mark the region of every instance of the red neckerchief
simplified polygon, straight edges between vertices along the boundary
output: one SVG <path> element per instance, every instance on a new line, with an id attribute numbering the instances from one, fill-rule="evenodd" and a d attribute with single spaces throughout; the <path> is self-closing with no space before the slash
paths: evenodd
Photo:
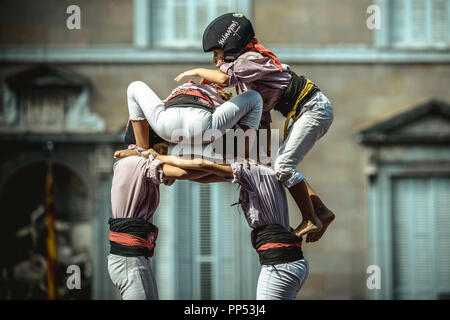
<path id="1" fill-rule="evenodd" d="M 253 38 L 247 45 L 244 49 L 245 50 L 249 50 L 258 52 L 265 56 L 266 56 L 273 60 L 273 61 L 282 73 L 282 70 L 283 72 L 281 63 L 275 54 L 263 45 L 259 44 L 257 38 Z"/>

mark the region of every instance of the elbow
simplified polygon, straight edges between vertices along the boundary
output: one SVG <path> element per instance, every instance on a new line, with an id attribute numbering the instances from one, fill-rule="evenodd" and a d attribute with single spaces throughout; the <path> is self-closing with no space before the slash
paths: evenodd
<path id="1" fill-rule="evenodd" d="M 226 86 L 229 86 L 230 84 L 230 77 L 227 75 L 225 75 L 224 78 L 224 80 L 222 84 Z"/>
<path id="2" fill-rule="evenodd" d="M 170 177 L 179 180 L 185 180 L 189 179 L 189 172 L 185 170 L 178 170 L 180 171 L 176 171 L 176 173 Z"/>
<path id="3" fill-rule="evenodd" d="M 229 84 L 229 79 L 230 79 L 229 75 L 228 75 L 224 73 L 223 74 L 219 76 L 218 80 L 218 84 L 228 86 Z"/>

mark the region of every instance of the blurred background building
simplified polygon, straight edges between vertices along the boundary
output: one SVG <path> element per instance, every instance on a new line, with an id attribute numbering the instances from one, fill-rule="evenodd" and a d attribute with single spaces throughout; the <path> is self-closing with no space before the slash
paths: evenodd
<path id="1" fill-rule="evenodd" d="M 0 239 L 3 254 L 0 263 L 0 293 L 2 299 L 45 298 L 45 253 L 42 249 L 46 164 L 50 157 L 53 162 L 58 258 L 57 281 L 59 298 L 109 299 L 118 297 L 107 274 L 106 258 L 109 249 L 107 220 L 110 215 L 110 193 L 114 150 L 123 147 L 123 131 L 127 119 L 126 88 L 133 80 L 142 80 L 163 98 L 178 84 L 173 79 L 181 72 L 196 67 L 213 67 L 210 55 L 201 51 L 201 35 L 208 22 L 222 13 L 237 11 L 252 19 L 258 40 L 272 50 L 297 73 L 312 79 L 332 101 L 336 118 L 329 132 L 316 145 L 299 167 L 330 208 L 336 213 L 336 219 L 320 242 L 302 246 L 312 269 L 298 299 L 432 299 L 449 298 L 450 289 L 450 0 L 154 0 L 57 0 L 1 0 L 0 5 L 0 210 L 1 214 Z M 172 186 L 161 188 L 161 203 L 155 218 L 160 234 L 153 262 L 161 299 L 254 299 L 259 268 L 257 257 L 250 244 L 250 230 L 238 208 L 229 206 L 237 201 L 238 191 L 235 185 L 222 183 L 209 186 L 179 181 Z M 82 272 L 82 290 L 67 290 L 66 265 L 79 265 Z M 66 8 L 74 4 L 80 6 L 81 29 L 70 30 L 66 23 L 71 14 Z M 380 288 L 372 288 L 367 282 L 374 266 L 379 266 Z M 300 214 L 293 200 L 288 195 L 292 227 L 299 223 Z M 368 9 L 372 4 L 379 7 L 380 28 L 374 28 L 366 22 L 378 10 Z M 283 116 L 273 111 L 274 128 L 283 128 Z"/>

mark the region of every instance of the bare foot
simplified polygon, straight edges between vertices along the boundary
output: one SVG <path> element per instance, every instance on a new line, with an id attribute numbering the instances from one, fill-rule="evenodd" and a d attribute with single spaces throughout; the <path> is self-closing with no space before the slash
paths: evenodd
<path id="1" fill-rule="evenodd" d="M 322 236 L 331 222 L 335 219 L 335 215 L 332 211 L 325 207 L 320 208 L 322 209 L 317 210 L 316 214 L 320 220 L 323 226 L 322 230 L 313 234 L 308 234 L 307 239 L 306 237 L 306 242 L 315 242 L 319 240 Z"/>
<path id="2" fill-rule="evenodd" d="M 293 232 L 296 236 L 300 237 L 307 234 L 319 232 L 322 228 L 322 224 L 320 220 L 316 219 L 314 222 L 310 220 L 304 219 L 301 223 Z"/>
<path id="3" fill-rule="evenodd" d="M 114 157 L 115 159 L 122 158 L 129 156 L 135 156 L 139 155 L 137 151 L 134 149 L 126 149 L 124 150 L 119 150 L 114 153 Z"/>

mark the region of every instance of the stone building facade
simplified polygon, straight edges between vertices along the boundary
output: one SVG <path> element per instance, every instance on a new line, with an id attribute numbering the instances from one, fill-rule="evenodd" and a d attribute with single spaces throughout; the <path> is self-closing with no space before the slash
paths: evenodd
<path id="1" fill-rule="evenodd" d="M 212 67 L 210 55 L 201 52 L 201 34 L 208 20 L 222 12 L 237 11 L 245 13 L 253 22 L 258 40 L 272 50 L 297 73 L 312 79 L 332 101 L 335 115 L 332 127 L 307 156 L 299 167 L 330 208 L 336 213 L 336 219 L 321 241 L 303 246 L 312 271 L 298 299 L 440 298 L 450 291 L 450 261 L 438 258 L 438 250 L 448 250 L 450 235 L 437 227 L 449 222 L 449 204 L 442 199 L 449 198 L 450 152 L 449 144 L 450 66 L 450 4 L 448 0 L 391 1 L 383 0 L 242 0 L 205 1 L 199 0 L 105 0 L 77 1 L 81 14 L 81 29 L 69 30 L 66 24 L 71 14 L 66 11 L 73 1 L 42 0 L 37 2 L 5 0 L 0 3 L 0 81 L 2 85 L 0 115 L 1 172 L 0 189 L 3 199 L 15 176 L 48 158 L 47 141 L 53 142 L 52 160 L 63 168 L 62 181 L 74 176 L 67 190 L 79 196 L 60 207 L 70 218 L 64 219 L 74 224 L 73 245 L 82 248 L 92 256 L 91 297 L 99 299 L 114 297 L 105 268 L 107 249 L 106 220 L 110 213 L 109 195 L 113 150 L 121 146 L 121 135 L 127 118 L 126 87 L 133 80 L 143 80 L 163 98 L 178 84 L 173 79 L 181 72 L 196 67 Z M 198 190 L 193 184 L 180 183 L 172 189 L 165 188 L 158 215 L 163 230 L 177 224 L 180 211 L 192 216 L 190 230 L 205 230 L 185 248 L 194 258 L 174 258 L 173 245 L 189 238 L 189 234 L 162 238 L 159 263 L 157 250 L 154 263 L 162 298 L 239 298 L 253 299 L 257 260 L 245 260 L 252 254 L 242 217 L 223 218 L 218 214 L 231 209 L 217 204 L 218 195 L 225 194 L 228 202 L 236 198 L 236 190 L 221 186 Z M 424 223 L 429 233 L 437 234 L 424 249 L 411 240 L 408 255 L 397 255 L 397 251 L 406 252 L 400 240 L 420 236 L 420 230 L 413 229 L 416 220 L 395 220 L 396 212 L 403 212 L 403 197 L 423 185 L 424 199 L 436 197 L 437 208 L 427 202 L 430 214 Z M 53 92 L 41 86 L 47 80 L 73 95 L 62 102 L 47 96 L 29 104 L 8 85 L 18 78 L 38 91 Z M 373 265 L 380 267 L 381 289 L 370 289 L 366 283 Z M 216 232 L 223 224 L 233 236 L 227 248 L 219 248 Z M 410 280 L 420 273 L 423 259 L 433 258 L 433 272 L 424 274 L 420 284 Z M 182 208 L 174 207 L 171 198 L 190 199 L 194 193 L 201 197 Z M 301 215 L 289 196 L 291 226 L 297 225 Z M 284 119 L 273 111 L 273 128 L 283 128 Z M 379 29 L 369 27 L 368 20 L 374 13 L 381 24 Z M 431 248 L 436 251 L 429 257 L 419 257 L 412 253 Z M 245 276 L 226 284 L 230 276 L 239 272 Z M 35 209 L 24 205 L 22 216 Z M 69 204 L 77 201 L 83 204 L 72 210 Z M 182 272 L 188 272 L 190 281 L 178 275 Z M 198 207 L 201 200 L 209 204 L 202 209 Z M 200 246 L 209 240 L 212 245 L 206 248 Z M 16 193 L 17 200 L 28 196 Z M 29 218 L 22 217 L 17 226 Z M 209 218 L 205 212 L 215 212 Z"/>

